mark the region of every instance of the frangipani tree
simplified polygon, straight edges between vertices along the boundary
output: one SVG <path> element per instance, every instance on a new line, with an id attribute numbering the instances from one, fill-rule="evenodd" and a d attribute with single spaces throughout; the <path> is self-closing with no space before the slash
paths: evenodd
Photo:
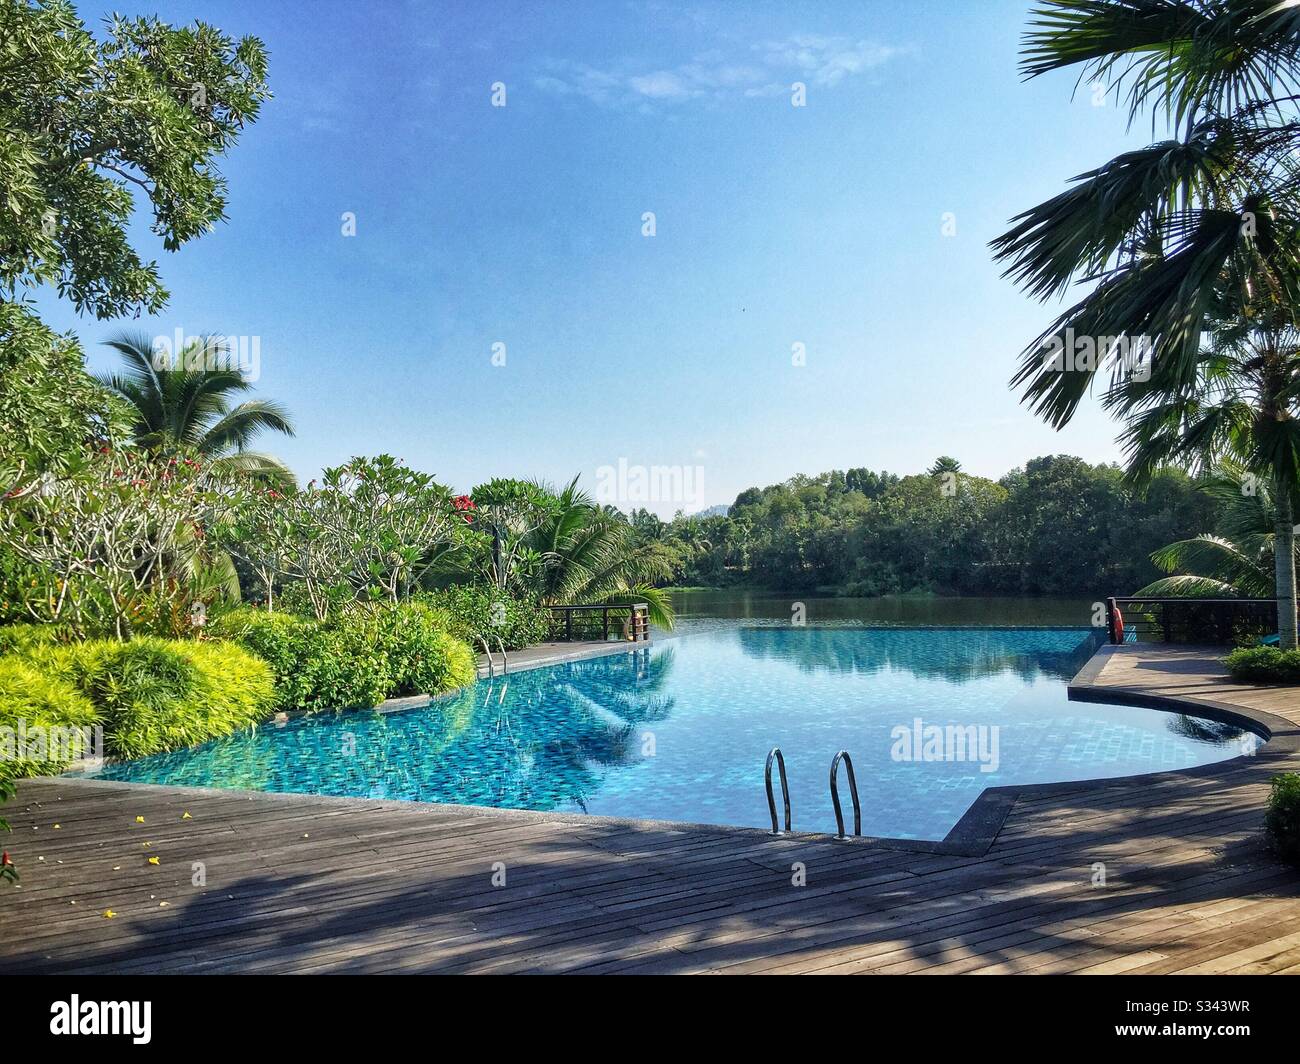
<path id="1" fill-rule="evenodd" d="M 557 501 L 545 486 L 532 481 L 498 478 L 473 488 L 471 496 L 474 507 L 473 528 L 490 538 L 489 550 L 482 563 L 485 574 L 496 588 L 503 591 L 527 582 L 528 577 L 536 574 L 540 558 L 531 540 L 540 528 L 557 513 Z"/>
<path id="2" fill-rule="evenodd" d="M 161 462 L 133 448 L 91 450 L 66 471 L 19 479 L 10 485 L 0 501 L 0 544 L 31 566 L 35 585 L 28 590 L 24 604 L 33 621 L 64 623 L 80 635 L 107 630 L 126 640 L 142 621 L 175 626 L 202 621 L 202 612 L 214 597 L 238 592 L 237 581 L 231 589 L 228 572 L 212 572 L 218 565 L 205 550 L 205 529 L 220 521 L 236 503 L 237 493 L 218 479 L 206 465 L 190 457 Z"/>
<path id="3" fill-rule="evenodd" d="M 353 458 L 348 464 L 325 470 L 319 483 L 313 480 L 305 489 L 287 493 L 272 490 L 251 494 L 243 508 L 219 530 L 224 546 L 258 573 L 271 606 L 275 581 L 280 577 L 301 581 L 317 619 L 327 620 L 332 610 L 367 602 L 397 603 L 415 587 L 423 574 L 459 545 L 465 521 L 455 507 L 450 492 L 430 475 L 411 470 L 388 454 L 372 458 Z"/>

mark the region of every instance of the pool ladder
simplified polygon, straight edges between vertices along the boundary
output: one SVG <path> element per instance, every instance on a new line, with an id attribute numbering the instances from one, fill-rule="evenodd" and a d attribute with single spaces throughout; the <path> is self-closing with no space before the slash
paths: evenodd
<path id="1" fill-rule="evenodd" d="M 495 671 L 491 648 L 486 637 L 481 637 L 480 642 L 484 649 L 489 671 L 489 677 L 495 677 Z M 506 676 L 508 669 L 508 663 L 505 648 L 500 637 L 497 641 L 499 651 L 501 656 L 501 674 Z"/>
<path id="2" fill-rule="evenodd" d="M 780 836 L 791 831 L 791 810 L 785 764 L 780 747 L 774 747 L 768 754 L 765 770 L 765 785 L 772 826 L 770 834 L 774 836 Z M 784 806 L 784 831 L 779 829 L 772 782 L 772 768 L 774 759 L 778 766 Z"/>
<path id="3" fill-rule="evenodd" d="M 765 787 L 772 827 L 769 833 L 773 836 L 781 836 L 791 831 L 791 810 L 786 769 L 782 752 L 779 747 L 773 747 L 767 757 L 765 769 Z M 861 836 L 861 810 L 852 759 L 846 750 L 840 750 L 833 758 L 829 775 L 829 783 L 837 827 L 836 841 L 844 841 L 851 837 L 845 833 L 843 812 L 838 789 L 838 772 L 841 763 L 845 764 L 853 808 L 853 836 Z M 784 811 L 784 830 L 779 826 L 772 777 L 773 763 L 777 765 L 781 785 Z"/>
<path id="4" fill-rule="evenodd" d="M 838 789 L 837 776 L 840 763 L 845 763 L 853 806 L 855 836 L 861 836 L 861 812 L 854 770 L 851 758 L 846 750 L 840 750 L 833 759 L 830 770 L 829 782 L 838 831 L 835 837 L 836 841 L 843 841 L 850 837 L 845 834 L 843 814 Z"/>

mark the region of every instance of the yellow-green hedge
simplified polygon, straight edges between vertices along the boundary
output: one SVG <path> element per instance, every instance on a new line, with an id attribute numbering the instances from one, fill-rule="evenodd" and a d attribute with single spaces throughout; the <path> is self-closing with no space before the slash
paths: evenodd
<path id="1" fill-rule="evenodd" d="M 53 729 L 82 729 L 92 727 L 98 720 L 94 705 L 69 682 L 56 676 L 46 675 L 32 663 L 13 655 L 0 658 L 0 730 L 0 777 L 10 778 L 54 773 L 62 770 L 69 759 L 56 756 L 56 750 L 47 747 L 47 756 L 40 758 L 19 757 L 25 744 L 24 732 L 29 738 L 37 728 L 43 730 L 48 738 Z M 94 752 L 88 749 L 81 753 L 87 757 Z"/>
<path id="2" fill-rule="evenodd" d="M 259 723 L 273 713 L 275 698 L 272 670 L 256 656 L 233 643 L 176 641 L 147 637 L 125 643 L 103 639 L 65 646 L 35 646 L 23 654 L 0 658 L 0 664 L 26 664 L 81 695 L 93 707 L 95 722 L 103 726 L 106 754 L 129 758 L 198 744 Z M 0 704 L 0 717 L 9 711 Z"/>

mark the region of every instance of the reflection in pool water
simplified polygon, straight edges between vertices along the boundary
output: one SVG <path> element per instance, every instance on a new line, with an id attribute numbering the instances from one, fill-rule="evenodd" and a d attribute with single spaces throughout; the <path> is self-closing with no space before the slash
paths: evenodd
<path id="1" fill-rule="evenodd" d="M 1253 750 L 1258 737 L 1212 721 L 1135 708 L 1068 702 L 1064 686 L 1096 645 L 1088 629 L 930 629 L 729 627 L 604 657 L 484 680 L 463 692 L 399 712 L 355 711 L 296 719 L 187 750 L 107 767 L 100 777 L 127 781 L 400 799 L 751 826 L 767 823 L 762 770 L 769 747 L 780 744 L 786 756 L 796 830 L 834 830 L 826 773 L 837 749 L 853 753 L 867 834 L 936 840 L 946 835 L 984 787 L 1124 775 L 1210 763 Z M 900 735 L 922 735 L 925 727 L 980 736 L 965 753 L 952 747 L 900 761 Z M 990 736 L 997 750 L 996 772 L 987 757 Z"/>

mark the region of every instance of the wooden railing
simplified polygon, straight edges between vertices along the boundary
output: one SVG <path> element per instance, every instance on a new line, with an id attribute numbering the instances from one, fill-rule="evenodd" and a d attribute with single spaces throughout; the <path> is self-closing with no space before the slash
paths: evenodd
<path id="1" fill-rule="evenodd" d="M 1109 642 L 1157 642 L 1213 645 L 1232 645 L 1277 632 L 1277 612 L 1275 599 L 1210 599 L 1139 597 L 1113 597 L 1106 600 L 1107 631 Z"/>
<path id="2" fill-rule="evenodd" d="M 649 606 L 645 603 L 635 603 L 628 605 L 581 605 L 549 607 L 552 619 L 550 637 L 554 641 L 606 641 L 612 638 L 631 642 L 650 641 Z"/>

